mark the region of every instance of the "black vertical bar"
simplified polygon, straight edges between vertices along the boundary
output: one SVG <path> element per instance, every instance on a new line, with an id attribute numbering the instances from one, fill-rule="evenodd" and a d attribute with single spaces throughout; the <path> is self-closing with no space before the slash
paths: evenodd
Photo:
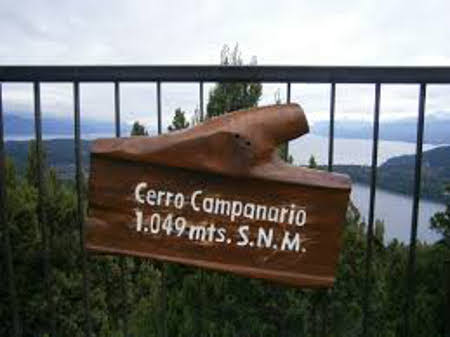
<path id="1" fill-rule="evenodd" d="M 199 301 L 198 320 L 198 331 L 197 336 L 201 337 L 203 334 L 203 330 L 204 304 L 203 290 L 204 282 L 204 271 L 200 269 L 200 276 L 198 292 Z"/>
<path id="2" fill-rule="evenodd" d="M 223 305 L 220 305 L 220 318 L 222 322 L 223 325 L 225 325 L 228 318 L 226 314 L 226 298 L 227 300 L 226 293 L 226 279 L 227 275 L 223 273 L 221 273 L 221 279 L 220 292 L 222 296 L 222 301 Z M 263 295 L 264 293 L 265 292 L 263 288 Z"/>
<path id="3" fill-rule="evenodd" d="M 119 257 L 119 265 L 121 273 L 121 279 L 120 283 L 123 303 L 122 308 L 123 332 L 123 337 L 128 337 L 128 296 L 126 284 L 127 267 L 126 262 L 126 257 Z M 115 132 L 116 138 L 120 138 L 121 134 L 120 115 L 120 82 L 116 81 L 114 83 L 114 98 L 115 120 Z"/>
<path id="4" fill-rule="evenodd" d="M 334 131 L 335 109 L 335 91 L 336 87 L 335 82 L 331 83 L 330 98 L 330 114 L 329 135 L 329 142 L 328 163 L 328 171 L 332 172 L 333 168 L 333 164 L 334 144 Z"/>
<path id="5" fill-rule="evenodd" d="M 203 295 L 204 277 L 204 271 L 200 269 L 200 278 L 198 291 L 199 293 L 199 307 L 198 318 L 199 322 L 198 327 L 198 331 L 197 335 L 200 337 L 203 333 L 203 319 L 204 313 L 203 309 L 205 304 Z M 200 118 L 202 122 L 204 119 L 204 108 L 203 106 L 204 98 L 203 81 L 200 81 L 199 86 L 199 96 L 200 114 Z"/>
<path id="6" fill-rule="evenodd" d="M 328 334 L 328 290 L 326 289 L 324 289 L 322 295 L 322 327 L 321 336 L 327 336 Z"/>
<path id="7" fill-rule="evenodd" d="M 38 221 L 40 227 L 42 239 L 43 259 L 44 284 L 48 309 L 48 316 L 50 323 L 50 336 L 56 336 L 55 311 L 52 294 L 52 286 L 50 270 L 49 236 L 48 235 L 49 231 L 46 223 L 44 207 L 44 201 L 46 193 L 46 186 L 44 182 L 45 177 L 44 166 L 44 156 L 42 146 L 42 124 L 41 107 L 40 84 L 39 82 L 33 82 L 34 104 L 35 130 L 36 171 L 37 176 L 38 203 L 37 207 Z"/>
<path id="8" fill-rule="evenodd" d="M 426 84 L 422 83 L 420 87 L 418 115 L 417 129 L 416 152 L 413 201 L 411 230 L 407 274 L 407 290 L 405 314 L 405 335 L 410 337 L 410 314 L 414 307 L 415 287 L 416 251 L 417 230 L 419 206 L 421 189 L 421 178 L 422 156 L 425 111 L 426 91 Z"/>
<path id="9" fill-rule="evenodd" d="M 161 268 L 161 284 L 160 303 L 161 301 L 160 310 L 160 336 L 165 337 L 167 337 L 167 324 L 166 320 L 167 300 L 167 286 L 166 277 L 167 267 L 166 263 L 163 262 Z"/>
<path id="10" fill-rule="evenodd" d="M 292 83 L 288 82 L 286 88 L 286 98 L 287 104 L 290 104 L 291 102 L 291 84 Z M 289 158 L 289 141 L 287 141 L 285 145 L 285 150 L 284 157 L 287 162 Z"/>
<path id="11" fill-rule="evenodd" d="M 287 91 L 286 95 L 287 99 L 286 100 L 289 105 L 291 102 L 291 82 L 288 82 L 287 85 L 287 89 L 286 87 Z"/>
<path id="12" fill-rule="evenodd" d="M 118 81 L 114 82 L 114 97 L 115 117 L 115 134 L 117 138 L 121 138 L 121 129 L 120 122 L 121 124 L 120 115 L 120 84 Z"/>
<path id="13" fill-rule="evenodd" d="M 122 310 L 123 330 L 123 335 L 124 337 L 128 337 L 128 296 L 126 284 L 127 272 L 126 257 L 119 257 L 119 265 L 121 273 L 121 290 L 123 302 L 122 305 Z"/>
<path id="14" fill-rule="evenodd" d="M 162 134 L 162 127 L 161 108 L 161 82 L 159 81 L 156 82 L 157 88 L 157 107 L 158 131 L 158 135 Z"/>
<path id="15" fill-rule="evenodd" d="M 200 108 L 199 106 L 200 112 L 200 122 L 203 122 L 204 120 L 204 84 L 202 80 L 199 84 L 199 102 Z"/>
<path id="16" fill-rule="evenodd" d="M 444 336 L 446 337 L 450 337 L 450 316 L 449 318 L 450 312 L 450 260 L 446 260 L 444 268 L 446 273 L 446 302 L 443 307 L 444 309 L 443 315 L 445 327 L 444 326 L 445 331 Z"/>
<path id="17" fill-rule="evenodd" d="M 364 289 L 363 312 L 363 336 L 367 336 L 369 323 L 369 316 L 370 290 L 372 256 L 373 236 L 374 215 L 376 187 L 377 171 L 378 149 L 379 127 L 380 97 L 380 83 L 375 83 L 375 97 L 374 110 L 373 131 L 372 153 L 371 174 L 370 195 L 369 208 L 369 214 L 367 234 L 367 241 L 365 265 L 365 282 Z"/>
<path id="18" fill-rule="evenodd" d="M 0 82 L 0 222 L 2 225 L 4 242 L 3 243 L 3 248 L 8 282 L 9 300 L 11 310 L 12 322 L 12 332 L 14 337 L 19 337 L 21 334 L 21 330 L 16 289 L 12 250 L 10 238 L 9 223 L 6 215 L 7 205 L 6 173 L 6 156 L 4 146 L 3 112 L 2 93 L 2 85 Z"/>
<path id="19" fill-rule="evenodd" d="M 167 267 L 163 261 L 161 269 L 161 294 L 160 292 L 161 300 L 161 306 L 160 311 L 161 309 L 160 332 L 162 337 L 167 337 L 167 326 L 166 317 L 167 295 L 166 269 Z M 162 135 L 162 129 L 161 106 L 161 82 L 157 80 L 157 105 L 158 131 L 158 135 Z"/>
<path id="20" fill-rule="evenodd" d="M 314 302 L 312 306 L 312 334 L 310 334 L 314 337 L 316 337 L 318 336 L 317 321 L 317 306 L 314 299 Z"/>
<path id="21" fill-rule="evenodd" d="M 83 279 L 83 301 L 85 320 L 85 336 L 90 337 L 92 334 L 92 328 L 89 307 L 89 289 L 87 269 L 87 257 L 84 242 L 84 205 L 83 201 L 84 185 L 82 170 L 81 143 L 80 134 L 80 105 L 79 86 L 79 82 L 73 82 L 74 112 L 74 120 L 75 152 L 76 176 L 77 207 L 77 219 L 79 228 L 80 240 L 81 263 Z"/>

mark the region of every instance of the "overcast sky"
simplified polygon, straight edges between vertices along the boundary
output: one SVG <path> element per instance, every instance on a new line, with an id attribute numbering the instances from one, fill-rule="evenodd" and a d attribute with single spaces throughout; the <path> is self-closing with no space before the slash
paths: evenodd
<path id="1" fill-rule="evenodd" d="M 34 64 L 218 64 L 222 46 L 239 44 L 245 63 L 253 56 L 257 56 L 259 65 L 414 65 L 450 66 L 450 1 L 393 1 L 210 1 L 38 1 L 2 0 L 0 7 L 0 65 Z M 122 89 L 122 103 L 123 119 L 128 122 L 139 119 L 154 127 L 156 104 L 154 83 L 144 84 L 123 84 Z M 370 119 L 373 108 L 373 85 L 338 85 L 337 96 L 337 118 Z M 417 110 L 417 86 L 382 86 L 382 118 L 399 118 L 415 115 Z M 112 119 L 112 84 L 84 84 L 82 88 L 82 118 L 97 119 Z M 198 105 L 198 85 L 189 84 L 163 84 L 163 107 L 165 127 L 169 122 L 173 110 L 178 106 L 186 110 L 189 116 Z M 312 121 L 327 118 L 329 85 L 293 85 L 292 100 L 301 103 Z M 44 116 L 68 116 L 72 113 L 71 86 L 66 84 L 42 86 Z M 4 84 L 5 112 L 21 114 L 32 112 L 31 86 L 27 84 Z M 448 114 L 450 110 L 450 88 L 446 86 L 434 86 L 429 88 L 428 113 Z M 274 103 L 274 92 L 280 90 L 281 98 L 285 97 L 285 84 L 264 85 L 264 94 L 261 104 Z"/>

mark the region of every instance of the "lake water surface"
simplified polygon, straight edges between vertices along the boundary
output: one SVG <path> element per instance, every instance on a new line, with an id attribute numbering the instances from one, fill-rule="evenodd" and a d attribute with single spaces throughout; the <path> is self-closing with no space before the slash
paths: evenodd
<path id="1" fill-rule="evenodd" d="M 385 242 L 389 242 L 394 238 L 404 242 L 409 242 L 410 234 L 412 210 L 412 197 L 404 195 L 377 188 L 375 206 L 375 218 L 385 221 Z M 334 143 L 334 164 L 371 165 L 372 145 L 372 139 L 349 139 L 335 138 Z M 328 165 L 328 137 L 309 134 L 289 143 L 289 149 L 295 164 L 306 165 L 312 154 L 319 165 Z M 421 200 L 419 208 L 418 231 L 418 238 L 423 241 L 433 242 L 440 237 L 429 229 L 429 219 L 436 212 L 445 210 L 446 205 L 426 200 Z M 380 165 L 390 158 L 402 155 L 415 154 L 417 144 L 404 142 L 379 140 L 378 164 Z M 360 211 L 363 218 L 367 221 L 369 204 L 370 187 L 366 185 L 353 183 L 351 199 Z M 423 149 L 424 151 L 437 147 L 430 144 L 424 144 Z"/>
<path id="2" fill-rule="evenodd" d="M 344 164 L 367 165 L 371 165 L 372 143 L 372 139 L 355 139 L 335 138 L 334 143 L 334 153 L 333 160 L 334 164 Z M 293 141 L 289 142 L 289 150 L 294 159 L 294 164 L 306 165 L 311 155 L 314 155 L 317 163 L 325 165 L 328 163 L 328 138 L 312 134 L 307 134 Z M 416 144 L 412 143 L 397 141 L 391 141 L 379 140 L 378 155 L 378 165 L 380 165 L 390 158 L 402 155 L 406 155 L 415 154 Z M 429 144 L 423 144 L 423 152 L 438 146 Z"/>
<path id="3" fill-rule="evenodd" d="M 410 236 L 412 213 L 412 198 L 401 194 L 379 189 L 377 189 L 375 203 L 375 219 L 383 220 L 385 232 L 384 238 L 386 243 L 395 238 L 405 243 L 409 242 Z M 429 229 L 429 219 L 437 212 L 445 210 L 445 205 L 425 200 L 421 200 L 419 205 L 418 228 L 417 235 L 419 240 L 432 243 L 440 238 L 437 234 Z M 354 183 L 352 187 L 351 199 L 360 212 L 363 219 L 367 222 L 369 210 L 370 187 L 366 185 Z"/>

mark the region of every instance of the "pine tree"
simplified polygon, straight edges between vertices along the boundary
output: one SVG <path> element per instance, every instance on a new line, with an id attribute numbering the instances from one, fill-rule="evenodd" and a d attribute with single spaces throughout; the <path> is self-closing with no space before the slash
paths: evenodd
<path id="1" fill-rule="evenodd" d="M 235 83 L 222 82 L 217 84 L 209 94 L 209 101 L 207 105 L 207 117 L 209 118 L 221 115 L 225 113 L 238 110 L 257 106 L 262 94 L 262 85 L 258 83 L 241 82 Z M 221 65 L 228 66 L 242 66 L 243 62 L 241 56 L 237 43 L 232 53 L 226 44 L 221 51 Z M 257 62 L 255 58 L 253 62 Z"/>
<path id="2" fill-rule="evenodd" d="M 186 123 L 185 112 L 180 109 L 182 108 L 177 108 L 175 111 L 175 112 L 172 123 L 173 124 L 168 127 L 168 131 L 173 132 L 171 131 L 181 130 L 189 127 L 189 123 L 187 121 Z"/>
<path id="3" fill-rule="evenodd" d="M 148 136 L 148 132 L 146 129 L 144 125 L 142 125 L 137 121 L 135 121 L 132 128 L 131 132 L 131 136 Z"/>
<path id="4" fill-rule="evenodd" d="M 312 154 L 309 159 L 309 162 L 308 167 L 313 169 L 317 168 L 317 163 L 314 156 Z"/>
<path id="5" fill-rule="evenodd" d="M 438 233 L 442 236 L 442 242 L 446 244 L 450 249 L 450 203 L 448 203 L 445 211 L 441 212 L 436 212 L 430 220 L 430 228 Z M 450 186 L 446 186 L 446 192 L 450 194 Z"/>

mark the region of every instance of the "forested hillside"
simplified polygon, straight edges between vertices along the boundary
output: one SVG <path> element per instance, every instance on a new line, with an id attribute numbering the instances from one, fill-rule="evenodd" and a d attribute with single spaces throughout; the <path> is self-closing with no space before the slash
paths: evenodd
<path id="1" fill-rule="evenodd" d="M 48 165 L 52 167 L 60 178 L 67 179 L 74 179 L 75 165 L 75 156 L 74 143 L 73 139 L 56 139 L 52 140 L 44 140 L 43 145 L 46 155 L 46 161 Z M 19 174 L 23 174 L 25 170 L 27 161 L 28 151 L 30 145 L 30 141 L 7 141 L 5 145 L 6 154 L 13 162 Z M 89 167 L 90 157 L 90 150 L 91 142 L 86 140 L 81 140 L 82 160 L 85 171 Z"/>
<path id="2" fill-rule="evenodd" d="M 450 183 L 450 146 L 443 146 L 423 152 L 422 181 L 422 196 L 425 198 L 442 202 L 447 202 L 450 198 L 448 194 L 445 190 L 445 185 Z M 387 161 L 378 168 L 377 187 L 409 195 L 413 194 L 415 161 L 415 155 L 406 155 L 392 158 Z M 335 171 L 349 174 L 354 181 L 369 184 L 371 168 L 367 166 L 349 165 L 334 165 Z"/>
<path id="3" fill-rule="evenodd" d="M 417 138 L 417 118 L 408 118 L 404 119 L 389 121 L 380 121 L 379 138 L 383 140 L 402 141 L 415 143 Z M 424 127 L 424 142 L 428 144 L 450 144 L 450 119 L 446 113 L 438 113 L 426 117 L 426 121 Z M 372 122 L 365 121 L 337 120 L 335 123 L 335 137 L 346 138 L 367 139 L 371 139 L 373 130 L 373 126 Z M 319 121 L 312 125 L 312 133 L 328 137 L 329 127 L 329 121 Z"/>
<path id="4" fill-rule="evenodd" d="M 162 322 L 167 325 L 168 336 L 282 336 L 361 336 L 366 242 L 365 227 L 356 209 L 350 207 L 343 230 L 342 247 L 335 285 L 331 290 L 293 289 L 261 281 L 152 261 L 148 259 L 93 255 L 88 258 L 90 316 L 95 336 L 122 336 L 126 329 L 130 336 L 161 336 Z M 7 218 L 10 228 L 14 267 L 24 336 L 46 336 L 50 328 L 51 319 L 55 319 L 57 336 L 66 337 L 84 336 L 84 313 L 82 297 L 82 280 L 79 230 L 76 220 L 76 197 L 72 187 L 57 178 L 53 171 L 47 168 L 45 174 L 45 196 L 43 201 L 45 224 L 49 230 L 50 262 L 50 281 L 49 286 L 51 305 L 47 303 L 41 230 L 37 218 L 37 199 L 35 160 L 31 158 L 25 165 L 27 174 L 19 178 L 11 161 L 7 162 L 7 193 L 8 197 Z M 383 223 L 376 223 L 375 241 L 369 303 L 370 315 L 369 333 L 373 336 L 399 336 L 403 330 L 408 247 L 394 240 L 385 247 L 383 240 Z M 445 274 L 443 270 L 444 262 L 450 255 L 450 247 L 447 240 L 433 245 L 419 244 L 417 248 L 416 296 L 412 319 L 412 336 L 442 336 L 445 320 Z M 11 335 L 11 309 L 7 299 L 0 303 L 0 336 Z M 8 299 L 7 273 L 0 273 L 0 297 Z M 57 316 L 51 317 L 52 305 Z M 446 228 L 445 222 L 439 220 L 442 225 Z"/>

